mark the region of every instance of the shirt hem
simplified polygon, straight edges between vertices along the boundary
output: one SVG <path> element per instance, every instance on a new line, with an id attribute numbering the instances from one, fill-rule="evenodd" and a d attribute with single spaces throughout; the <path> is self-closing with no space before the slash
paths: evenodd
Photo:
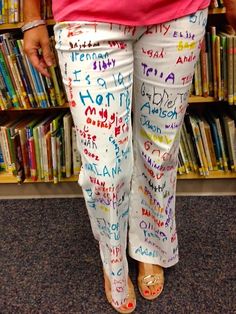
<path id="1" fill-rule="evenodd" d="M 86 16 L 78 16 L 78 19 L 67 17 L 64 19 L 58 19 L 54 18 L 54 19 L 56 23 L 76 22 L 85 21 L 83 22 L 104 23 L 115 24 L 119 25 L 132 26 L 146 26 L 159 24 L 172 21 L 172 20 L 184 17 L 195 13 L 198 11 L 204 10 L 208 8 L 210 6 L 208 5 L 206 6 L 200 7 L 197 11 L 192 9 L 188 11 L 189 10 L 182 12 L 178 12 L 177 16 L 172 16 L 168 19 L 163 18 L 157 19 L 151 19 L 148 21 L 141 21 L 141 22 L 125 20 L 117 20 L 106 18 L 98 18 Z"/>

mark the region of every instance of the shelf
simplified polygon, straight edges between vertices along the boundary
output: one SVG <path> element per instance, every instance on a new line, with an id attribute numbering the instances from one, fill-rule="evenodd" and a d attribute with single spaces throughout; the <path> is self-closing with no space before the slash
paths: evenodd
<path id="1" fill-rule="evenodd" d="M 3 110 L 0 110 L 0 112 L 4 112 L 9 111 L 7 112 L 23 111 L 30 111 L 34 110 L 32 111 L 38 110 L 36 111 L 41 110 L 56 110 L 64 108 L 69 108 L 69 104 L 67 102 L 65 105 L 53 107 L 48 107 L 44 108 L 40 107 L 34 108 L 11 108 Z"/>
<path id="2" fill-rule="evenodd" d="M 178 175 L 178 180 L 189 180 L 196 179 L 200 180 L 215 179 L 236 179 L 236 172 L 232 172 L 228 171 L 229 172 L 221 171 L 210 171 L 210 174 L 207 176 L 202 176 L 197 173 L 193 173 Z"/>
<path id="3" fill-rule="evenodd" d="M 218 171 L 211 171 L 209 175 L 207 176 L 201 176 L 197 173 L 193 173 L 178 175 L 178 180 L 190 180 L 195 179 L 199 180 L 218 179 L 236 179 L 236 172 L 233 173 L 229 171 L 230 172 Z M 0 184 L 17 183 L 17 182 L 16 178 L 12 175 L 7 173 L 0 173 Z M 64 178 L 59 182 L 75 182 L 78 180 L 78 176 L 73 176 L 69 178 Z M 27 179 L 23 182 L 26 183 L 53 183 L 53 181 L 46 182 L 43 180 L 32 181 L 31 179 Z"/>
<path id="4" fill-rule="evenodd" d="M 210 8 L 209 10 L 209 14 L 225 14 L 226 12 L 226 8 L 225 7 L 223 8 Z"/>
<path id="5" fill-rule="evenodd" d="M 11 174 L 3 172 L 1 173 L 0 174 L 0 184 L 5 184 L 14 183 L 18 184 L 17 183 L 16 177 Z M 43 181 L 45 180 L 40 180 L 34 181 L 30 179 L 27 179 L 23 182 L 26 183 L 36 184 L 39 183 L 53 183 L 53 181 L 51 180 L 48 182 Z M 75 182 L 79 179 L 78 178 L 77 176 L 73 176 L 69 178 L 64 178 L 60 181 L 58 182 Z"/>
<path id="6" fill-rule="evenodd" d="M 218 100 L 213 97 L 210 96 L 206 97 L 200 96 L 196 96 L 192 95 L 191 97 L 190 95 L 189 102 L 190 103 L 204 103 L 223 102 L 223 101 Z"/>

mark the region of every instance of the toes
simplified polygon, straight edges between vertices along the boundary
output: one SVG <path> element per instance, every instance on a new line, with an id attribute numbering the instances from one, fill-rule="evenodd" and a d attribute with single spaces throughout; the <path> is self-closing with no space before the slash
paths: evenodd
<path id="1" fill-rule="evenodd" d="M 121 306 L 120 309 L 122 310 L 126 310 L 124 311 L 128 310 L 132 310 L 135 306 L 135 303 L 132 301 L 128 301 L 126 304 Z"/>
<path id="2" fill-rule="evenodd" d="M 152 296 L 160 294 L 160 293 L 162 289 L 162 287 L 160 286 L 152 286 L 151 293 Z"/>
<path id="3" fill-rule="evenodd" d="M 142 289 L 144 296 L 150 296 L 151 295 L 151 291 L 148 287 L 144 287 L 144 289 Z"/>

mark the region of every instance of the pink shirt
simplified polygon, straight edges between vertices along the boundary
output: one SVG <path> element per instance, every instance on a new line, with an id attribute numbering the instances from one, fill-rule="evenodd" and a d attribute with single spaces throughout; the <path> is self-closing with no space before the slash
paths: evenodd
<path id="1" fill-rule="evenodd" d="M 134 1 L 130 0 L 101 0 L 103 1 L 95 0 L 53 0 L 53 7 L 54 19 L 57 21 L 89 21 L 106 22 L 127 25 L 149 25 L 169 21 L 195 12 L 199 9 L 202 9 L 208 7 L 210 0 L 138 0 Z"/>

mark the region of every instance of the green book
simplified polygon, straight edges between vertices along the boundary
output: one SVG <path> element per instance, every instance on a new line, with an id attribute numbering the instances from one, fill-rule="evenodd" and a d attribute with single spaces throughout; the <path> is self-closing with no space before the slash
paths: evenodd
<path id="1" fill-rule="evenodd" d="M 5 62 L 2 50 L 0 48 L 0 70 L 5 83 L 9 94 L 13 105 L 13 107 L 18 108 L 20 107 L 17 95 L 16 96 L 16 92 L 14 88 Z"/>

